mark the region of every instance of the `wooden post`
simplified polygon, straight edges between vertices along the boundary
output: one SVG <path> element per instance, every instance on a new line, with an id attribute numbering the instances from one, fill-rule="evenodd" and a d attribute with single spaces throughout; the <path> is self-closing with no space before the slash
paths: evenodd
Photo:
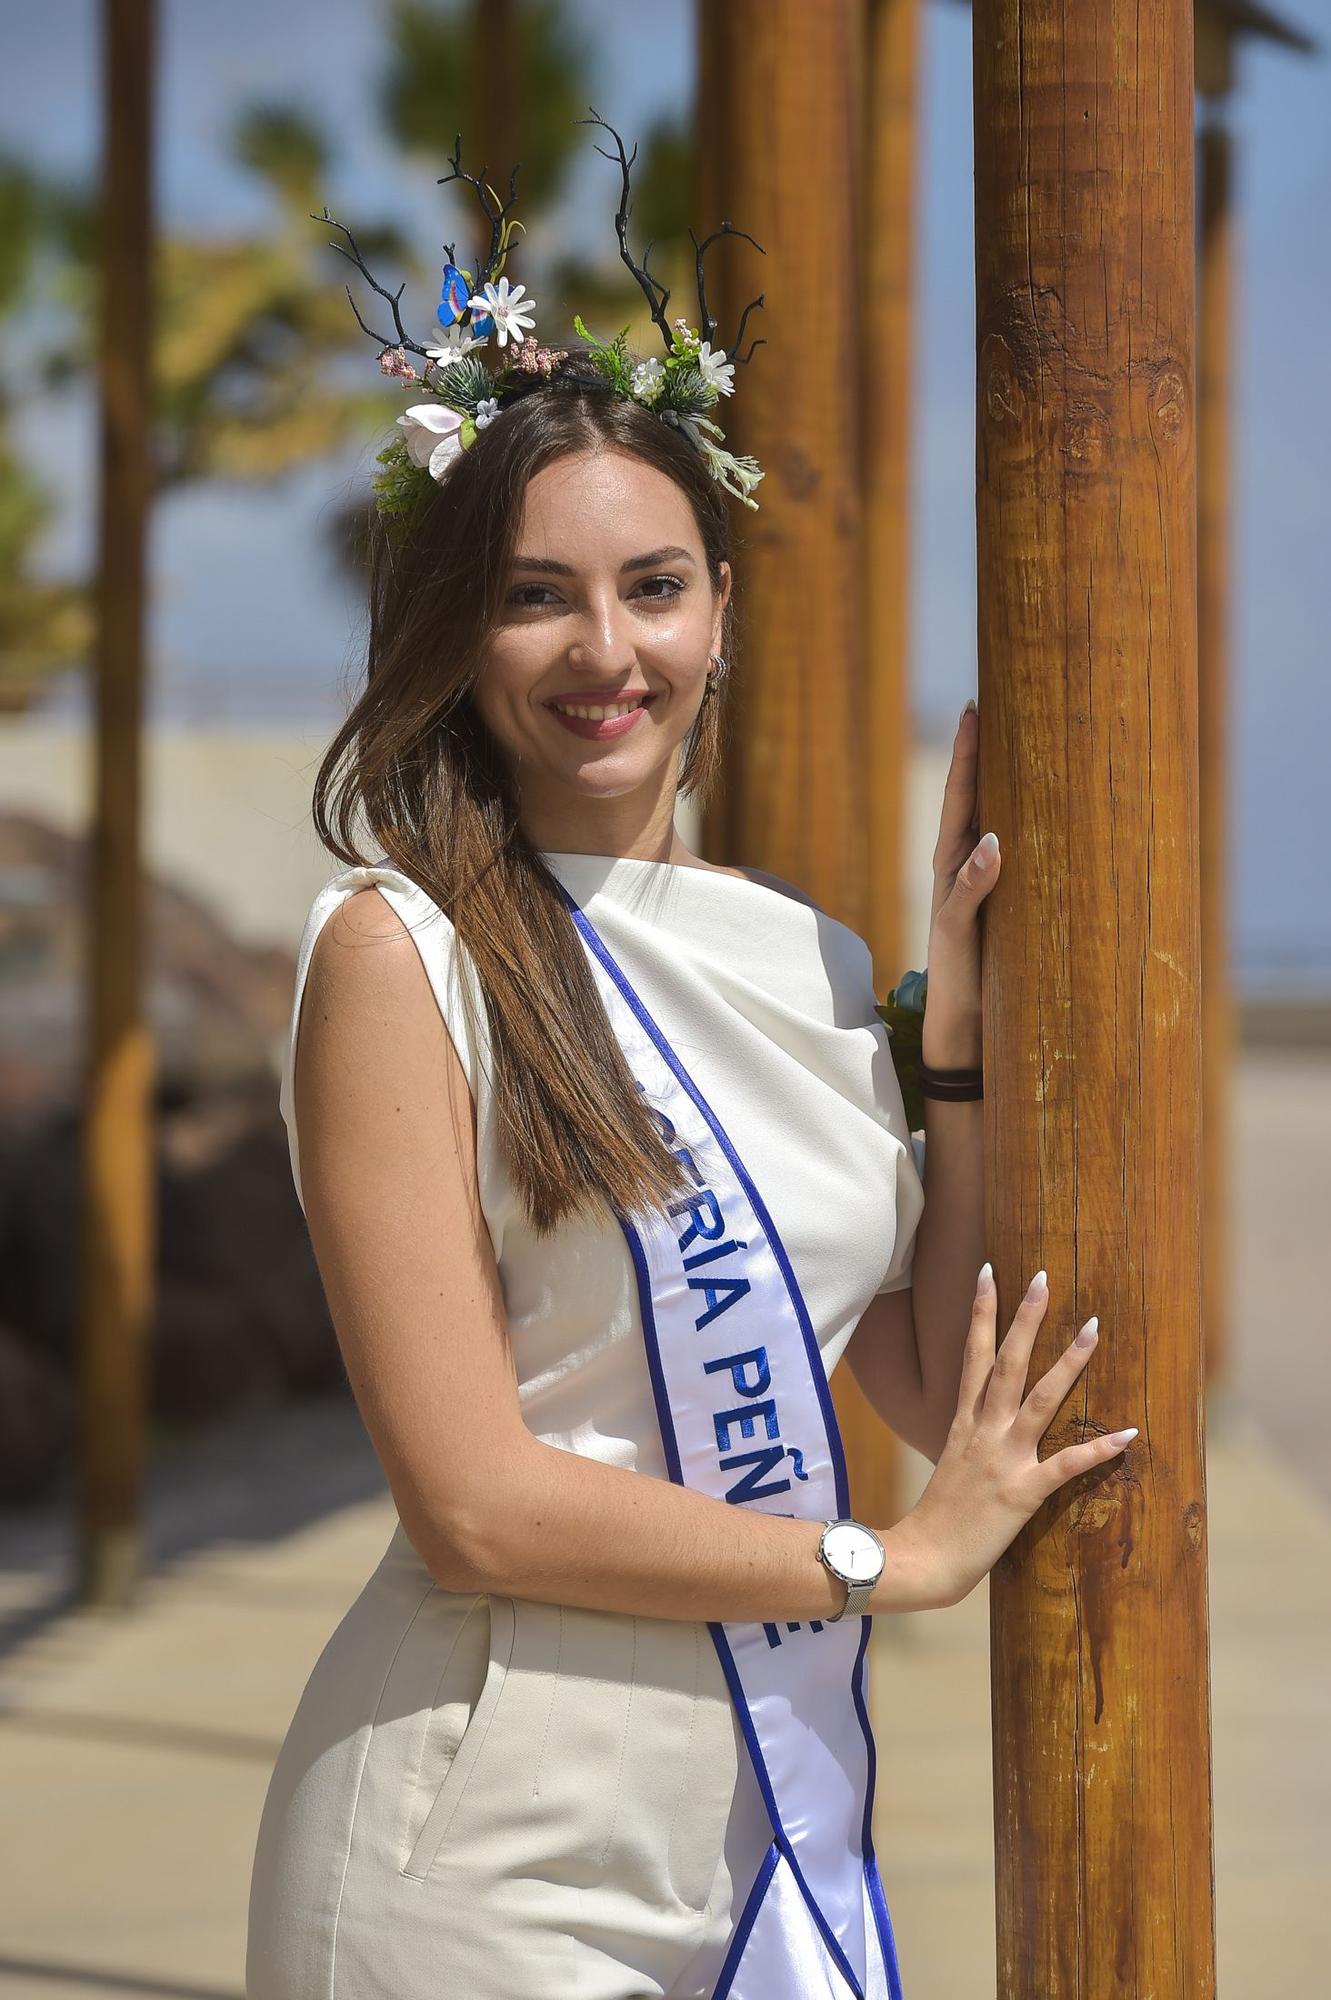
<path id="1" fill-rule="evenodd" d="M 868 804 L 868 906 L 864 933 L 873 954 L 877 993 L 883 997 L 906 968 L 908 789 L 912 740 L 909 658 L 910 480 L 914 289 L 914 216 L 919 0 L 870 0 L 867 11 L 863 351 L 864 401 L 866 724 L 861 747 Z M 834 1377 L 834 1398 L 865 1519 L 891 1525 L 902 1512 L 901 1457 L 895 1436 L 879 1417 L 847 1368 Z"/>
<path id="2" fill-rule="evenodd" d="M 863 215 L 863 0 L 832 0 L 813 10 L 802 0 L 701 0 L 700 103 L 711 108 L 701 144 L 699 236 L 728 219 L 764 245 L 763 257 L 741 240 L 715 244 L 707 258 L 708 295 L 720 320 L 719 343 L 732 337 L 744 302 L 764 291 L 767 305 L 750 315 L 743 344 L 760 335 L 766 343 L 739 373 L 734 408 L 723 411 L 728 449 L 754 452 L 766 469 L 756 513 L 735 504 L 733 515 L 742 570 L 743 638 L 732 693 L 732 758 L 723 790 L 705 824 L 709 855 L 756 864 L 797 880 L 837 916 L 862 930 L 867 917 L 867 832 L 864 772 L 865 658 L 861 590 L 864 520 L 858 311 Z M 818 365 L 810 363 L 808 314 L 816 297 Z"/>
<path id="3" fill-rule="evenodd" d="M 905 971 L 907 798 L 911 743 L 909 648 L 910 628 L 911 411 L 913 402 L 914 218 L 919 0 L 868 0 L 865 271 L 863 324 L 866 541 L 865 575 L 868 693 L 869 914 L 867 932 L 883 990 Z"/>
<path id="4" fill-rule="evenodd" d="M 1209 1999 L 1215 1993 L 1200 1256 L 1201 1098 L 1194 427 L 1193 28 L 1189 0 L 979 0 L 974 9 L 977 326 L 977 501 L 982 820 L 1003 842 L 1004 874 L 986 910 L 985 1035 L 988 1235 L 995 1248 L 1001 1334 L 1036 1268 L 1048 1269 L 1052 1301 L 1026 1376 L 1032 1386 L 1090 1313 L 1100 1315 L 1100 1347 L 1041 1442 L 1041 1456 L 1091 1433 L 1139 1425 L 1127 1452 L 1061 1490 L 1020 1534 L 990 1576 L 999 2000 Z"/>
<path id="5" fill-rule="evenodd" d="M 766 343 L 738 373 L 735 408 L 722 413 L 729 450 L 753 452 L 765 468 L 757 513 L 734 504 L 743 635 L 732 692 L 730 759 L 722 792 L 703 822 L 708 857 L 764 867 L 801 884 L 828 911 L 864 935 L 869 922 L 869 709 L 864 618 L 865 501 L 860 298 L 864 235 L 864 0 L 703 0 L 699 13 L 699 238 L 728 219 L 757 238 L 767 254 L 724 240 L 707 253 L 707 295 L 720 322 L 719 345 L 732 339 L 742 305 L 762 291 L 767 305 L 750 315 L 744 343 L 761 334 Z M 890 1518 L 890 1438 L 845 1369 L 837 1371 L 832 1389 L 846 1444 L 853 1505 L 863 1519 Z"/>
<path id="6" fill-rule="evenodd" d="M 1232 246 L 1231 137 L 1222 112 L 1215 112 L 1201 130 L 1199 152 L 1198 496 L 1199 778 L 1201 846 L 1201 905 L 1205 1258 L 1203 1318 L 1207 1381 L 1215 1388 L 1225 1388 L 1228 1379 L 1233 1268 L 1231 1245 L 1232 1077 L 1237 1048 L 1236 1012 L 1230 977 L 1228 825 L 1228 656 Z"/>
<path id="7" fill-rule="evenodd" d="M 1308 56 L 1317 50 L 1311 38 L 1268 10 L 1238 6 L 1231 0 L 1198 0 L 1194 81 L 1207 110 L 1198 146 L 1198 529 L 1199 755 L 1203 1065 L 1204 1339 L 1212 1411 L 1229 1390 L 1233 1269 L 1231 1246 L 1233 1149 L 1232 1080 L 1238 1049 L 1237 1010 L 1232 990 L 1229 927 L 1229 631 L 1232 561 L 1230 518 L 1235 256 L 1234 144 L 1228 117 L 1243 40 L 1258 39 Z"/>
<path id="8" fill-rule="evenodd" d="M 154 1298 L 153 1051 L 144 1004 L 145 915 L 140 832 L 146 534 L 153 479 L 151 453 L 153 0 L 103 0 L 104 187 L 100 239 L 102 261 L 100 515 L 97 595 L 95 789 L 88 878 L 89 1029 L 80 1246 L 81 1312 L 77 1466 L 82 1598 L 120 1606 L 133 1597 L 144 1565 L 139 1509 L 147 1442 L 149 1346 Z"/>

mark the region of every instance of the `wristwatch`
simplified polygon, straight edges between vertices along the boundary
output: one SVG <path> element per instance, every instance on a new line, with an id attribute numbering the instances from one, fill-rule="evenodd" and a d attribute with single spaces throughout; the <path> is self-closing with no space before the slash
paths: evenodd
<path id="1" fill-rule="evenodd" d="M 816 1552 L 826 1568 L 847 1585 L 847 1602 L 824 1622 L 835 1622 L 848 1612 L 858 1614 L 865 1613 L 870 1595 L 885 1566 L 885 1551 L 882 1541 L 872 1529 L 853 1519 L 845 1518 L 827 1522 Z"/>

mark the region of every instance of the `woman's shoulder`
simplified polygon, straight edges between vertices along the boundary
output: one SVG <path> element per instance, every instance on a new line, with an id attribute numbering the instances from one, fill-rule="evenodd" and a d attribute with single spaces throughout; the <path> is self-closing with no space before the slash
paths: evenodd
<path id="1" fill-rule="evenodd" d="M 382 885 L 372 883 L 345 888 L 341 894 L 327 899 L 326 907 L 311 912 L 312 931 L 307 978 L 310 987 L 336 988 L 339 996 L 353 1002 L 374 1002 L 386 989 L 400 988 L 404 980 L 418 978 L 420 947 L 411 934 L 403 896 L 381 894 Z"/>
<path id="2" fill-rule="evenodd" d="M 350 865 L 333 874 L 315 894 L 309 906 L 299 948 L 299 979 L 316 953 L 323 962 L 333 955 L 333 945 L 378 944 L 387 947 L 388 955 L 404 956 L 414 940 L 417 949 L 452 956 L 453 926 L 443 909 L 404 871 L 383 857 L 371 863 Z"/>
<path id="3" fill-rule="evenodd" d="M 314 989 L 322 1006 L 377 1033 L 399 1032 L 404 1021 L 418 1013 L 423 996 L 422 969 L 435 1007 L 449 1029 L 474 1093 L 478 1085 L 477 1043 L 484 1035 L 474 1006 L 461 991 L 468 974 L 457 947 L 453 924 L 439 904 L 400 868 L 382 858 L 372 863 L 344 868 L 326 882 L 312 901 L 301 942 L 293 1000 L 293 1036 L 304 992 Z"/>

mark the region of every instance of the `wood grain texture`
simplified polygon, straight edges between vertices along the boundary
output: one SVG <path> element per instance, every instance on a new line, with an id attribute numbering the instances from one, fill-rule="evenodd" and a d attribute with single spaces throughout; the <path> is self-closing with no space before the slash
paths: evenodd
<path id="1" fill-rule="evenodd" d="M 863 210 L 862 161 L 863 0 L 727 0 L 700 8 L 703 108 L 698 235 L 728 220 L 757 237 L 765 256 L 740 240 L 717 243 L 707 255 L 708 298 L 720 322 L 715 344 L 729 344 L 745 302 L 763 292 L 766 305 L 750 315 L 743 345 L 760 336 L 766 342 L 736 373 L 736 395 L 719 412 L 731 451 L 752 451 L 765 469 L 755 512 L 733 503 L 739 637 L 725 782 L 706 827 L 708 857 L 762 867 L 798 883 L 831 913 L 862 933 L 866 919 L 868 841 L 864 750 L 866 711 L 862 585 L 864 534 L 858 302 Z"/>
<path id="2" fill-rule="evenodd" d="M 974 7 L 977 333 L 977 506 L 982 822 L 1001 838 L 1005 869 L 986 910 L 985 1031 L 987 1175 L 1002 1335 L 1034 1270 L 1048 1269 L 1052 1301 L 1027 1374 L 1032 1385 L 1090 1313 L 1100 1314 L 1100 1347 L 1041 1444 L 1041 1457 L 1086 1435 L 1136 1423 L 1141 1433 L 1112 1463 L 1061 1488 L 1017 1539 L 991 1576 L 999 2000 L 1203 2000 L 1214 1993 L 1205 1488 L 1201 1407 L 1201 1089 L 1194 387 L 1193 95 L 1191 7 L 1176 0 L 982 0 Z"/>
<path id="3" fill-rule="evenodd" d="M 915 232 L 914 227 L 917 79 L 920 43 L 919 0 L 869 0 L 867 22 L 865 286 L 862 332 L 864 353 L 866 666 L 868 725 L 864 744 L 869 820 L 869 893 L 866 937 L 873 952 L 880 998 L 906 971 L 906 789 L 911 735 L 910 610 L 911 441 L 913 408 Z"/>

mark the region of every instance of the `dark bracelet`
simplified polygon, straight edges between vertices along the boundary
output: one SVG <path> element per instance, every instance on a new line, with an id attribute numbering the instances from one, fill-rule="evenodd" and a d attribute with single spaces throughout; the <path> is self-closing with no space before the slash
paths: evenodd
<path id="1" fill-rule="evenodd" d="M 983 1099 L 983 1072 L 980 1067 L 942 1070 L 929 1068 L 921 1059 L 917 1065 L 917 1079 L 921 1095 L 940 1101 L 964 1101 Z"/>

